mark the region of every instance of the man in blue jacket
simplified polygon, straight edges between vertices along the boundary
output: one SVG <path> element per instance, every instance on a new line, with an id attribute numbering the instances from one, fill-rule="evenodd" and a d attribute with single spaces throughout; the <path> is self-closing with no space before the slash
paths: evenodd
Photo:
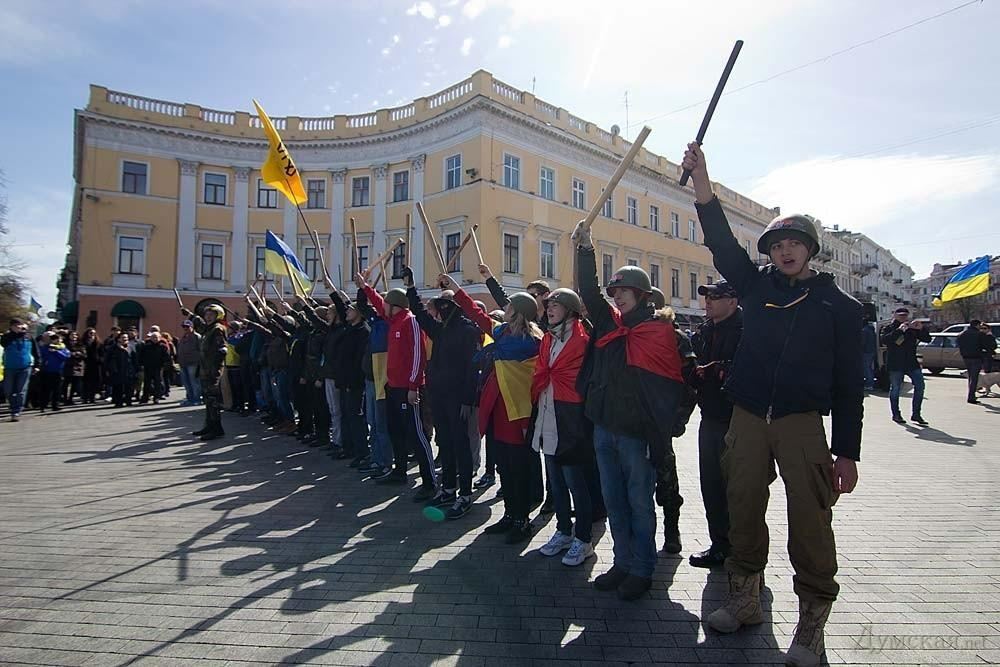
<path id="1" fill-rule="evenodd" d="M 3 349 L 4 391 L 10 405 L 10 421 L 14 422 L 18 421 L 25 402 L 30 377 L 38 368 L 38 352 L 35 342 L 29 334 L 27 324 L 18 318 L 12 318 L 9 324 L 9 331 L 0 336 L 0 345 Z"/>
<path id="2" fill-rule="evenodd" d="M 818 233 L 812 221 L 801 215 L 775 217 L 758 240 L 758 252 L 769 256 L 771 263 L 759 268 L 735 239 L 718 198 L 713 193 L 701 147 L 693 141 L 684 156 L 683 168 L 690 170 L 696 194 L 696 209 L 715 265 L 739 296 L 744 315 L 743 335 L 724 389 L 735 405 L 722 459 L 727 479 L 731 552 L 725 563 L 730 576 L 730 593 L 724 605 L 706 617 L 707 624 L 718 632 L 734 632 L 744 625 L 763 622 L 759 595 L 768 553 L 768 533 L 765 516 L 774 463 L 778 464 L 788 500 L 788 546 L 795 592 L 799 598 L 799 620 L 785 663 L 792 665 L 819 665 L 824 651 L 824 627 L 838 592 L 836 551 L 832 526 L 832 507 L 840 493 L 852 493 L 857 481 L 863 410 L 863 377 L 858 371 L 862 353 L 860 304 L 837 287 L 831 274 L 814 271 L 809 262 L 819 251 Z M 822 418 L 832 414 L 832 433 L 828 447 Z"/>

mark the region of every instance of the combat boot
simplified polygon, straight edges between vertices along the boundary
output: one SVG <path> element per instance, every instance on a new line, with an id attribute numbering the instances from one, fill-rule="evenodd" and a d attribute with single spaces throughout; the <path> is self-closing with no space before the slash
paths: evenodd
<path id="1" fill-rule="evenodd" d="M 785 664 L 803 667 L 820 665 L 825 648 L 824 643 L 824 627 L 832 608 L 832 602 L 819 600 L 807 601 L 799 599 L 799 620 L 794 633 L 793 639 L 785 658 Z"/>
<path id="2" fill-rule="evenodd" d="M 207 419 L 205 423 L 201 429 L 192 432 L 191 435 L 194 436 L 201 436 L 207 433 L 211 430 L 211 426 Z"/>
<path id="3" fill-rule="evenodd" d="M 673 555 L 680 554 L 682 547 L 679 531 L 679 511 L 673 511 L 665 510 L 664 515 L 664 541 L 663 552 L 667 554 Z"/>
<path id="4" fill-rule="evenodd" d="M 199 437 L 203 441 L 208 441 L 217 439 L 225 435 L 224 429 L 222 427 L 221 423 L 216 423 L 211 426 L 209 430 L 208 430 Z"/>
<path id="5" fill-rule="evenodd" d="M 762 585 L 762 573 L 757 573 L 747 576 L 729 573 L 729 593 L 723 606 L 711 613 L 706 620 L 710 628 L 722 633 L 734 633 L 742 626 L 762 623 L 764 619 L 760 602 L 760 592 Z"/>

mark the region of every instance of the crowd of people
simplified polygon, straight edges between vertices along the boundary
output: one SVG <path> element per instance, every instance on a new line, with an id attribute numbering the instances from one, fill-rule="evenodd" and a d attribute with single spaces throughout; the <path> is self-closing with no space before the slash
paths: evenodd
<path id="1" fill-rule="evenodd" d="M 691 143 L 682 164 L 691 171 L 704 238 L 723 279 L 698 289 L 706 299 L 706 322 L 690 337 L 676 327 L 673 313 L 641 267 L 623 266 L 601 287 L 590 232 L 582 222 L 573 233 L 577 291 L 533 281 L 524 291 L 508 295 L 485 263 L 478 268 L 498 309 L 491 311 L 446 274 L 439 275 L 440 293 L 422 300 L 406 267 L 403 287 L 378 292 L 363 273 L 356 274 L 354 296 L 327 282 L 329 300 L 298 296 L 295 303 L 248 298 L 245 318 L 213 304 L 196 313 L 182 308 L 184 334 L 178 338 L 153 328 L 139 341 L 138 331 L 114 331 L 102 342 L 91 328 L 81 336 L 55 328 L 34 340 L 17 321 L 3 338 L 12 420 L 20 414 L 19 392 L 41 410 L 74 401 L 157 402 L 179 382 L 187 405 L 205 404 L 205 423 L 193 435 L 207 441 L 224 437 L 223 412 L 259 416 L 266 428 L 324 451 L 375 484 L 405 486 L 413 460 L 420 478 L 410 497 L 428 516 L 459 521 L 473 509 L 475 494 L 498 484 L 504 515 L 484 530 L 509 545 L 531 539 L 533 512 L 556 513 L 555 531 L 538 552 L 576 567 L 594 555 L 594 523 L 609 521 L 614 564 L 594 579 L 594 587 L 633 601 L 650 589 L 661 535 L 664 552 L 682 551 L 678 520 L 682 503 L 673 444 L 699 406 L 699 474 L 711 547 L 689 557 L 696 567 L 726 567 L 730 582 L 728 598 L 704 620 L 725 634 L 764 620 L 760 600 L 769 548 L 765 512 L 777 464 L 788 497 L 788 545 L 800 618 L 786 659 L 788 664 L 819 665 L 824 649 L 823 629 L 839 589 L 831 507 L 857 484 L 865 385 L 860 305 L 809 264 L 820 248 L 815 226 L 806 216 L 778 216 L 757 241 L 772 263 L 759 268 L 735 238 L 712 187 L 701 146 Z M 881 338 L 920 335 L 898 326 Z M 833 415 L 829 442 L 822 416 Z M 663 529 L 657 531 L 656 504 L 662 507 Z"/>

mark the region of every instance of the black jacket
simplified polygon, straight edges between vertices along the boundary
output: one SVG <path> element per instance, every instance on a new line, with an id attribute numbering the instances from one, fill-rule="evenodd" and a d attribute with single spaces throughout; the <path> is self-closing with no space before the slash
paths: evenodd
<path id="1" fill-rule="evenodd" d="M 126 385 L 133 382 L 136 376 L 136 365 L 134 356 L 127 348 L 123 348 L 117 345 L 112 345 L 107 348 L 103 362 L 103 366 L 107 383 L 113 385 Z"/>
<path id="2" fill-rule="evenodd" d="M 706 243 L 712 253 L 715 266 L 735 289 L 743 307 L 744 329 L 731 372 L 723 387 L 734 403 L 762 418 L 777 419 L 791 414 L 813 412 L 832 415 L 831 452 L 859 461 L 863 412 L 863 379 L 861 371 L 861 304 L 835 286 L 833 274 L 821 273 L 793 285 L 775 266 L 757 267 L 734 237 L 718 198 L 704 205 L 696 204 Z"/>
<path id="3" fill-rule="evenodd" d="M 727 422 L 731 419 L 733 404 L 723 392 L 724 382 L 730 372 L 743 331 L 743 313 L 740 307 L 731 316 L 717 323 L 709 319 L 700 326 L 698 331 L 692 338 L 692 344 L 700 366 L 706 367 L 703 376 L 691 375 L 690 382 L 697 390 L 698 401 L 703 419 Z"/>
<path id="4" fill-rule="evenodd" d="M 989 340 L 993 338 L 971 326 L 958 335 L 957 340 L 961 356 L 965 359 L 983 359 L 991 355 L 996 346 L 995 339 Z"/>
<path id="5" fill-rule="evenodd" d="M 881 328 L 879 336 L 880 343 L 886 347 L 885 364 L 887 370 L 908 372 L 919 368 L 919 364 L 916 354 L 918 342 L 927 342 L 931 340 L 930 332 L 925 329 L 908 328 L 904 331 L 900 330 L 901 326 L 900 322 L 893 320 Z"/>
<path id="6" fill-rule="evenodd" d="M 426 370 L 428 389 L 437 397 L 467 405 L 474 404 L 476 392 L 476 369 L 473 358 L 480 348 L 481 334 L 479 327 L 464 315 L 456 304 L 447 319 L 440 323 L 428 313 L 415 288 L 411 286 L 407 290 L 409 308 L 416 318 L 421 328 L 434 344 Z"/>
<path id="7" fill-rule="evenodd" d="M 170 361 L 169 354 L 164 344 L 158 343 L 150 342 L 143 342 L 137 349 L 136 352 L 138 363 L 147 373 L 162 370 Z"/>

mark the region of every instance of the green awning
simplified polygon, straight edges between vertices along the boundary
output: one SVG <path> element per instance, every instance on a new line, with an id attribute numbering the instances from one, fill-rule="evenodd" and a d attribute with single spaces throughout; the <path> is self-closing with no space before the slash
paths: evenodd
<path id="1" fill-rule="evenodd" d="M 145 317 L 145 310 L 141 304 L 133 300 L 125 300 L 117 303 L 111 310 L 111 316 L 116 317 L 124 317 L 141 318 Z"/>
<path id="2" fill-rule="evenodd" d="M 60 311 L 60 319 L 65 322 L 70 323 L 76 323 L 78 319 L 79 307 L 79 301 L 72 301 L 63 305 Z"/>

